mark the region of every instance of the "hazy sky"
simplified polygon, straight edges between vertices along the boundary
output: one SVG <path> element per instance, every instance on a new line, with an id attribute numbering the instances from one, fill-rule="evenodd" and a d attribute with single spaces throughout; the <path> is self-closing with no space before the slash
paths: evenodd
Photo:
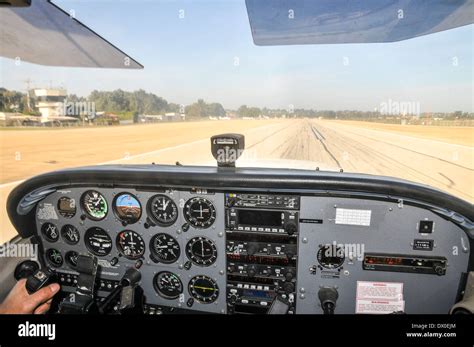
<path id="1" fill-rule="evenodd" d="M 242 104 L 286 108 L 291 104 L 296 108 L 372 110 L 388 100 L 420 103 L 421 112 L 462 110 L 473 112 L 473 25 L 401 42 L 384 44 L 316 45 L 260 47 L 253 44 L 244 0 L 208 1 L 130 1 L 95 0 L 79 1 L 66 0 L 54 2 L 67 11 L 74 9 L 77 18 L 144 65 L 144 70 L 112 70 L 47 67 L 24 63 L 17 68 L 12 60 L 0 58 L 1 71 L 0 85 L 9 89 L 25 90 L 25 79 L 30 78 L 35 86 L 65 86 L 70 93 L 86 96 L 94 89 L 111 90 L 119 88 L 131 91 L 141 88 L 161 96 L 171 102 L 187 104 L 201 98 L 211 102 L 220 102 L 227 108 L 236 108 Z M 185 10 L 185 19 L 179 19 L 179 10 Z M 348 58 L 348 66 L 343 65 L 344 57 Z M 236 57 L 240 65 L 235 66 Z"/>

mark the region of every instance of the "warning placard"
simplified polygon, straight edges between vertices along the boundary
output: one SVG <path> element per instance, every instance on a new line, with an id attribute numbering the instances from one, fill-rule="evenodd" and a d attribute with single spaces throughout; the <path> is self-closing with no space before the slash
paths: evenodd
<path id="1" fill-rule="evenodd" d="M 395 312 L 404 312 L 404 301 L 394 301 L 372 300 L 357 300 L 356 307 L 356 313 L 369 314 L 389 314 Z"/>
<path id="2" fill-rule="evenodd" d="M 405 304 L 403 297 L 403 283 L 391 282 L 379 282 L 357 281 L 356 304 L 356 313 L 375 314 L 385 314 L 402 311 L 403 313 Z"/>

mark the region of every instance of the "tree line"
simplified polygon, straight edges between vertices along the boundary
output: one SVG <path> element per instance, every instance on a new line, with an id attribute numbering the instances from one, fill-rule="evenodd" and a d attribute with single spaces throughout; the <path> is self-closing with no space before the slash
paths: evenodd
<path id="1" fill-rule="evenodd" d="M 170 102 L 159 96 L 141 89 L 131 92 L 118 89 L 112 91 L 103 91 L 93 90 L 86 98 L 71 94 L 67 96 L 67 102 L 94 102 L 96 112 L 115 113 L 121 115 L 137 115 L 144 114 L 157 115 L 171 112 L 180 113 L 185 113 L 187 119 L 195 119 L 213 117 L 223 117 L 229 114 L 233 116 L 254 118 L 261 117 L 296 117 L 340 119 L 366 119 L 387 118 L 394 117 L 385 115 L 377 111 L 367 112 L 368 111 L 346 110 L 341 111 L 294 108 L 283 109 L 279 108 L 274 109 L 243 105 L 234 111 L 224 109 L 221 103 L 213 102 L 209 103 L 201 99 L 187 106 Z M 0 112 L 17 112 L 27 114 L 38 114 L 34 107 L 34 100 L 30 100 L 30 108 L 28 108 L 27 95 L 22 92 L 0 88 Z M 460 111 L 448 113 L 428 114 L 432 116 L 436 116 L 446 119 L 474 119 L 474 114 Z"/>

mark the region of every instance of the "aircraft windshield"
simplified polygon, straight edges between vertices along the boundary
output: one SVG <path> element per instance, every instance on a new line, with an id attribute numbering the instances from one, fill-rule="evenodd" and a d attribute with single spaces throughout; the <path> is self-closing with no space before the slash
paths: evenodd
<path id="1" fill-rule="evenodd" d="M 151 164 L 216 165 L 210 150 L 209 138 L 213 135 L 232 132 L 245 134 L 247 149 L 236 166 L 270 167 L 330 170 L 392 176 L 436 187 L 468 201 L 474 202 L 474 175 L 473 24 L 399 42 L 383 43 L 262 46 L 254 44 L 245 1 L 83 1 L 61 0 L 54 3 L 138 61 L 145 69 L 106 69 L 44 66 L 25 62 L 21 57 L 0 59 L 0 105 L 1 221 L 0 244 L 15 236 L 5 211 L 7 195 L 17 184 L 32 176 L 58 169 L 97 164 Z M 411 12 L 393 13 L 400 26 Z M 298 11 L 288 11 L 288 20 L 299 16 Z"/>

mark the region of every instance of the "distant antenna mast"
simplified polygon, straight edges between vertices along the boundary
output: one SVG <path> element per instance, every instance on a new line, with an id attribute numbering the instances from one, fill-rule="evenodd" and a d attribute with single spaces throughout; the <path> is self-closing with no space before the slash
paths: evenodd
<path id="1" fill-rule="evenodd" d="M 28 112 L 31 112 L 30 97 L 30 85 L 32 81 L 29 78 L 23 81 L 26 83 L 27 104 Z"/>

